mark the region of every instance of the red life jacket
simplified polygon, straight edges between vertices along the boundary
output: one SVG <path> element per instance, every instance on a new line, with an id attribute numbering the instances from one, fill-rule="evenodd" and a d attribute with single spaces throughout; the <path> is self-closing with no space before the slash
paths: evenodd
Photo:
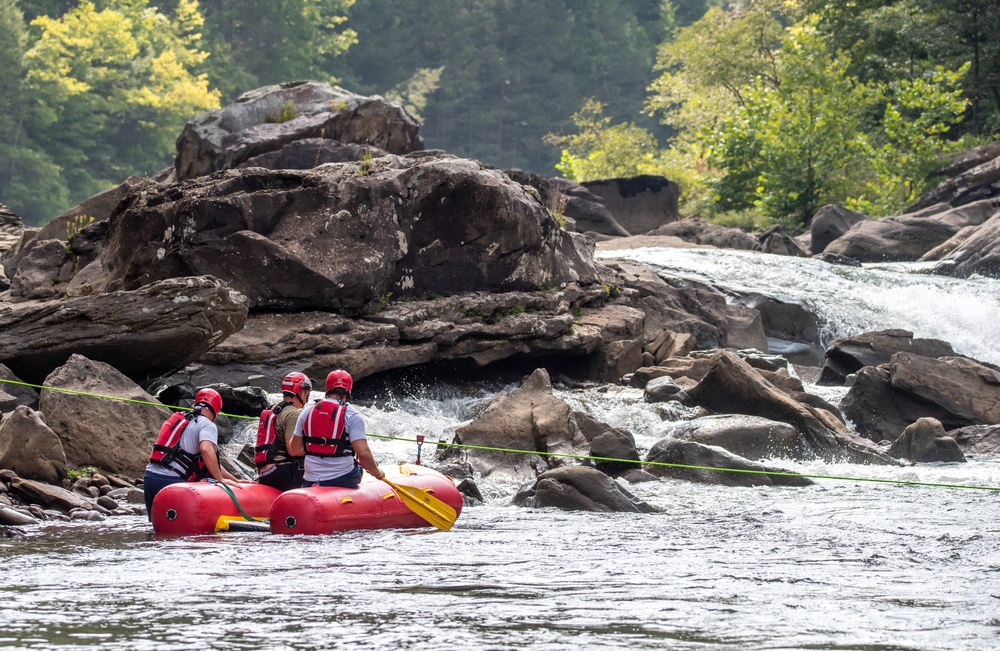
<path id="1" fill-rule="evenodd" d="M 321 457 L 353 457 L 354 453 L 349 437 L 345 430 L 345 420 L 347 405 L 325 399 L 316 403 L 304 423 L 303 440 L 306 455 L 311 455 Z"/>
<path id="2" fill-rule="evenodd" d="M 269 409 L 262 411 L 259 419 L 255 449 L 254 460 L 256 467 L 260 469 L 269 464 L 274 462 L 275 456 L 279 452 L 277 444 L 277 433 L 275 427 L 276 418 L 285 406 L 292 403 L 282 402 Z"/>
<path id="3" fill-rule="evenodd" d="M 207 469 L 202 460 L 200 453 L 192 455 L 184 450 L 180 444 L 181 437 L 188 424 L 198 416 L 197 412 L 186 413 L 176 411 L 162 426 L 150 455 L 149 460 L 160 464 L 168 468 L 187 481 L 197 481 L 207 475 Z"/>

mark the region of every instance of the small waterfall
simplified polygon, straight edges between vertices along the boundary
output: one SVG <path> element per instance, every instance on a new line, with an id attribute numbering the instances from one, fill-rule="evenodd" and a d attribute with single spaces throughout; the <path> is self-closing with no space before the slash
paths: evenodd
<path id="1" fill-rule="evenodd" d="M 834 338 L 893 328 L 911 331 L 917 338 L 933 338 L 949 342 L 955 351 L 982 361 L 1000 365 L 1000 284 L 999 280 L 975 276 L 968 279 L 958 279 L 928 274 L 931 263 L 902 263 L 868 264 L 862 267 L 834 265 L 810 258 L 798 258 L 735 250 L 647 248 L 621 251 L 598 252 L 597 257 L 626 259 L 650 265 L 663 276 L 682 277 L 710 284 L 723 291 L 761 293 L 785 300 L 797 300 L 806 303 L 820 320 L 822 344 L 827 347 Z"/>

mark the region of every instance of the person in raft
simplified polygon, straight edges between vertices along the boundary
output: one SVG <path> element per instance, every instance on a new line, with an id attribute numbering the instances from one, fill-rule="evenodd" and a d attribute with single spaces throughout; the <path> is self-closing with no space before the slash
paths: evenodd
<path id="1" fill-rule="evenodd" d="M 219 481 L 227 480 L 238 481 L 236 477 L 220 466 L 217 453 L 218 431 L 214 422 L 222 407 L 222 399 L 219 393 L 212 389 L 201 389 L 196 395 L 192 412 L 176 412 L 163 425 L 155 443 L 143 479 L 145 502 L 148 517 L 152 519 L 152 505 L 155 495 L 166 486 L 176 483 L 200 480 L 209 476 Z"/>
<path id="2" fill-rule="evenodd" d="M 260 417 L 254 458 L 258 474 L 257 482 L 285 491 L 301 487 L 303 475 L 302 456 L 290 454 L 288 443 L 302 409 L 308 401 L 313 382 L 303 373 L 293 372 L 284 377 L 281 387 L 283 401 L 271 408 L 263 411 Z"/>
<path id="3" fill-rule="evenodd" d="M 378 466 L 367 443 L 364 422 L 356 410 L 347 403 L 350 397 L 353 381 L 349 373 L 342 370 L 334 370 L 327 376 L 325 386 L 325 398 L 304 408 L 296 422 L 289 448 L 291 455 L 304 454 L 304 474 L 302 487 L 323 486 L 358 487 L 364 470 L 377 479 L 383 479 L 385 475 Z"/>

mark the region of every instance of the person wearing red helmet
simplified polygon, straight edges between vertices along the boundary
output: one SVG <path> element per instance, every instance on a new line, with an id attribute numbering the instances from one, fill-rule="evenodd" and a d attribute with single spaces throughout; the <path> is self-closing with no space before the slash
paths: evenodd
<path id="1" fill-rule="evenodd" d="M 359 413 L 348 403 L 354 381 L 348 372 L 337 369 L 327 375 L 325 387 L 325 398 L 304 408 L 296 422 L 289 449 L 292 454 L 304 454 L 304 473 L 302 487 L 327 486 L 356 487 L 360 483 L 364 470 L 377 479 L 385 477 L 374 458 L 367 442 L 364 423 Z"/>
<path id="2" fill-rule="evenodd" d="M 301 487 L 303 474 L 302 455 L 292 455 L 287 446 L 299 415 L 309 398 L 313 382 L 302 372 L 293 372 L 284 377 L 281 388 L 283 401 L 263 412 L 259 421 L 255 458 L 258 474 L 257 482 L 277 488 L 283 491 Z"/>
<path id="3" fill-rule="evenodd" d="M 196 393 L 193 410 L 188 413 L 178 412 L 171 416 L 163 425 L 152 452 L 143 479 L 147 516 L 151 517 L 153 499 L 158 492 L 170 484 L 188 481 L 196 481 L 209 476 L 219 481 L 226 480 L 239 480 L 220 465 L 217 454 L 218 430 L 214 422 L 222 407 L 222 396 L 214 389 L 202 389 Z"/>

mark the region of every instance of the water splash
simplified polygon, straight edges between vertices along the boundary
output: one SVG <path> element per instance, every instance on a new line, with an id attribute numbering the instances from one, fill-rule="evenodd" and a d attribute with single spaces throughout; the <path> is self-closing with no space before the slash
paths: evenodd
<path id="1" fill-rule="evenodd" d="M 893 328 L 908 330 L 916 337 L 940 339 L 951 344 L 956 351 L 982 361 L 1000 364 L 1000 349 L 995 344 L 1000 338 L 1000 281 L 978 276 L 967 279 L 957 279 L 926 274 L 932 265 L 925 263 L 868 264 L 861 268 L 829 264 L 818 260 L 733 250 L 645 248 L 632 250 L 597 252 L 596 257 L 626 259 L 646 264 L 658 270 L 661 275 L 685 278 L 707 283 L 725 292 L 759 292 L 783 300 L 804 302 L 820 318 L 822 344 L 827 347 L 834 338 Z"/>

